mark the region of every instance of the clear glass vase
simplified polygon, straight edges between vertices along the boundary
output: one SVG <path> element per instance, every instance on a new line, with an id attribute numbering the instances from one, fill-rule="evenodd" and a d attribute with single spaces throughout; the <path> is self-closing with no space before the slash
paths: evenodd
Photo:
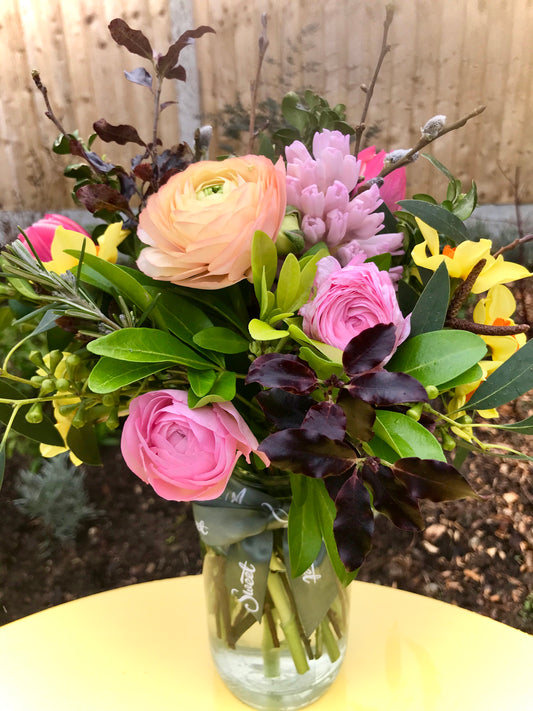
<path id="1" fill-rule="evenodd" d="M 270 496 L 249 487 L 234 488 L 213 508 L 211 502 L 195 507 L 195 518 L 205 549 L 203 573 L 207 606 L 209 638 L 213 660 L 222 679 L 230 691 L 243 702 L 254 708 L 284 711 L 301 708 L 313 702 L 327 690 L 338 674 L 346 649 L 348 611 L 348 593 L 338 581 L 324 547 L 312 566 L 300 577 L 291 577 L 287 540 L 287 516 L 289 500 Z"/>

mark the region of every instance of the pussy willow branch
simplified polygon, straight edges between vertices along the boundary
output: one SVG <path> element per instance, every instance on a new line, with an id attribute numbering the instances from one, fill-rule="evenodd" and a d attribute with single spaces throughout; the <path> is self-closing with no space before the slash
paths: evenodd
<path id="1" fill-rule="evenodd" d="M 479 324 L 466 319 L 456 318 L 458 312 L 461 307 L 467 298 L 477 278 L 483 269 L 486 263 L 486 259 L 481 259 L 476 263 L 462 283 L 458 288 L 450 303 L 446 316 L 445 325 L 452 329 L 466 330 L 479 335 L 494 336 L 503 336 L 516 335 L 522 333 L 526 333 L 529 329 L 528 324 L 518 324 L 506 326 L 497 326 L 486 324 Z"/>
<path id="2" fill-rule="evenodd" d="M 456 317 L 461 307 L 466 300 L 477 278 L 486 264 L 486 259 L 482 259 L 477 263 L 476 263 L 466 278 L 458 288 L 451 301 L 446 316 L 446 320 L 451 319 Z"/>
<path id="3" fill-rule="evenodd" d="M 267 13 L 262 13 L 261 18 L 262 32 L 258 42 L 258 61 L 255 79 L 251 81 L 250 85 L 251 91 L 251 102 L 249 128 L 249 135 L 248 152 L 252 154 L 255 135 L 255 122 L 257 106 L 257 94 L 260 81 L 261 71 L 263 62 L 269 43 L 267 35 Z"/>
<path id="4" fill-rule="evenodd" d="M 380 52 L 373 76 L 369 86 L 364 88 L 366 96 L 365 102 L 359 124 L 355 128 L 355 137 L 354 154 L 356 157 L 360 149 L 361 139 L 366 128 L 365 121 L 380 71 L 385 57 L 390 50 L 390 46 L 387 42 L 389 30 L 393 20 L 394 12 L 394 7 L 391 3 L 386 6 L 386 14 L 383 26 L 382 44 Z"/>
<path id="5" fill-rule="evenodd" d="M 471 119 L 482 113 L 487 106 L 481 105 L 462 118 L 449 125 L 444 127 L 436 136 L 432 137 L 422 136 L 413 148 L 409 149 L 403 157 L 394 163 L 388 165 L 383 168 L 378 177 L 384 177 L 393 171 L 412 162 L 414 155 L 426 146 L 444 135 L 465 125 Z"/>

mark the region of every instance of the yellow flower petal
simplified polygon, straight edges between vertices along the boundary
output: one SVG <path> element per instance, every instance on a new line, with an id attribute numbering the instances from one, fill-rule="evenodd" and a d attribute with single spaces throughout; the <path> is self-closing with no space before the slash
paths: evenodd
<path id="1" fill-rule="evenodd" d="M 79 261 L 74 257 L 64 253 L 64 249 L 81 250 L 85 241 L 85 252 L 91 254 L 96 255 L 96 246 L 93 241 L 78 232 L 67 230 L 61 226 L 57 226 L 51 246 L 51 261 L 45 263 L 45 267 L 50 271 L 60 274 L 64 273 L 76 265 Z"/>
<path id="2" fill-rule="evenodd" d="M 477 279 L 472 289 L 472 293 L 481 293 L 496 285 L 511 282 L 531 276 L 531 274 L 526 268 L 519 264 L 505 261 L 500 254 L 496 259 L 492 256 L 488 259 L 485 267 Z"/>
<path id="3" fill-rule="evenodd" d="M 128 236 L 129 231 L 122 228 L 122 222 L 117 222 L 109 225 L 101 236 L 97 240 L 99 246 L 98 251 L 98 256 L 103 259 L 112 263 L 116 263 L 118 256 L 117 246 Z"/>

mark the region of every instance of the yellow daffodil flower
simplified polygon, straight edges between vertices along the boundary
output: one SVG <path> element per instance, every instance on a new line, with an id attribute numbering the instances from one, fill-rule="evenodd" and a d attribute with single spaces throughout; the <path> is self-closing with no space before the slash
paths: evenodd
<path id="1" fill-rule="evenodd" d="M 491 287 L 496 285 L 514 281 L 531 276 L 530 272 L 523 266 L 512 262 L 506 262 L 500 254 L 496 259 L 490 253 L 493 243 L 488 239 L 482 239 L 477 242 L 466 240 L 458 244 L 456 248 L 445 246 L 441 255 L 440 250 L 438 232 L 418 218 L 415 218 L 425 241 L 413 247 L 412 256 L 414 261 L 417 266 L 434 271 L 444 262 L 451 277 L 464 279 L 468 276 L 472 269 L 481 259 L 485 259 L 486 263 L 472 287 L 472 292 L 478 294 L 486 291 Z"/>
<path id="2" fill-rule="evenodd" d="M 108 226 L 105 231 L 97 240 L 98 245 L 80 233 L 57 226 L 51 246 L 51 260 L 45 263 L 45 268 L 61 275 L 78 264 L 78 259 L 67 254 L 64 250 L 81 250 L 85 241 L 85 253 L 98 256 L 108 262 L 115 263 L 118 256 L 117 247 L 130 232 L 122 228 L 122 222 L 117 222 Z"/>
<path id="3" fill-rule="evenodd" d="M 514 313 L 516 308 L 516 302 L 512 293 L 508 288 L 502 285 L 497 285 L 488 290 L 486 298 L 479 300 L 474 309 L 473 319 L 476 323 L 499 326 L 506 326 L 515 325 L 511 317 Z M 525 334 L 501 336 L 481 336 L 491 350 L 493 360 L 503 362 L 513 355 L 517 350 L 525 344 L 527 339 Z"/>

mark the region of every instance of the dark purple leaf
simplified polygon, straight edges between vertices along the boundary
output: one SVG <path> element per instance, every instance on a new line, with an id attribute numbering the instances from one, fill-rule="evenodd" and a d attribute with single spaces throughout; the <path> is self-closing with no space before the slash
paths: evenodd
<path id="1" fill-rule="evenodd" d="M 309 396 L 301 396 L 290 393 L 278 388 L 273 388 L 266 391 L 261 391 L 257 393 L 256 398 L 269 421 L 273 423 L 278 430 L 300 427 L 310 407 L 316 404 L 315 400 Z"/>
<path id="2" fill-rule="evenodd" d="M 473 497 L 480 498 L 457 469 L 451 465 L 441 461 L 411 457 L 401 459 L 395 462 L 392 468 L 393 475 L 403 482 L 412 498 L 419 499 L 425 498 L 435 502 Z"/>
<path id="3" fill-rule="evenodd" d="M 355 464 L 355 451 L 341 441 L 331 440 L 325 436 L 310 430 L 292 428 L 271 434 L 261 443 L 259 450 L 265 452 L 271 461 L 280 468 L 286 468 L 293 472 L 317 478 L 342 474 Z"/>
<path id="4" fill-rule="evenodd" d="M 314 391 L 317 386 L 317 378 L 315 372 L 309 367 L 307 363 L 295 355 L 276 353 L 270 353 L 260 356 L 252 362 L 245 380 L 247 384 L 256 382 L 265 387 L 269 388 L 273 387 L 282 389 L 295 394 L 309 394 Z"/>
<path id="5" fill-rule="evenodd" d="M 133 172 L 135 176 L 144 182 L 150 182 L 152 178 L 153 174 L 152 166 L 147 163 L 140 163 L 134 167 Z"/>
<path id="6" fill-rule="evenodd" d="M 425 526 L 419 508 L 417 499 L 411 497 L 404 484 L 393 476 L 391 469 L 383 465 L 377 460 L 368 459 L 362 467 L 361 474 L 362 479 L 371 487 L 373 495 L 373 507 L 382 514 L 388 517 L 394 525 L 403 530 L 412 531 L 421 531 Z"/>
<path id="7" fill-rule="evenodd" d="M 380 323 L 363 331 L 350 340 L 343 352 L 343 365 L 346 373 L 351 376 L 366 372 L 376 367 L 393 352 L 396 340 L 396 330 L 393 324 L 384 324 Z"/>
<path id="8" fill-rule="evenodd" d="M 313 405 L 309 410 L 303 422 L 302 427 L 311 431 L 319 433 L 333 440 L 343 440 L 346 432 L 346 417 L 342 408 L 335 404 L 330 402 L 321 402 Z"/>
<path id="9" fill-rule="evenodd" d="M 106 142 L 114 142 L 121 145 L 129 143 L 135 143 L 145 147 L 145 142 L 141 139 L 137 131 L 133 126 L 125 124 L 116 125 L 112 125 L 102 118 L 93 123 L 93 129 L 102 140 Z"/>
<path id="10" fill-rule="evenodd" d="M 364 374 L 353 378 L 346 388 L 351 395 L 376 406 L 392 405 L 400 403 L 419 402 L 428 402 L 428 397 L 425 388 L 414 378 L 404 373 L 394 373 L 383 370 Z"/>
<path id="11" fill-rule="evenodd" d="M 124 47 L 130 52 L 150 60 L 153 60 L 153 51 L 149 41 L 145 35 L 140 31 L 130 28 L 128 24 L 120 18 L 116 18 L 111 21 L 108 27 L 112 37 L 116 43 Z"/>
<path id="12" fill-rule="evenodd" d="M 355 467 L 352 467 L 344 473 L 340 475 L 336 476 L 325 477 L 323 480 L 327 491 L 331 499 L 332 499 L 334 502 L 340 490 L 346 481 L 352 476 Z"/>
<path id="13" fill-rule="evenodd" d="M 152 86 L 152 75 L 143 67 L 138 67 L 130 72 L 124 71 L 125 76 L 130 82 L 151 88 Z"/>
<path id="14" fill-rule="evenodd" d="M 346 430 L 352 438 L 362 441 L 368 441 L 374 436 L 373 427 L 376 416 L 374 408 L 368 403 L 358 398 L 351 395 L 344 388 L 339 391 L 337 403 L 343 410 L 346 416 Z"/>
<path id="15" fill-rule="evenodd" d="M 169 48 L 166 54 L 160 57 L 157 62 L 157 70 L 160 77 L 168 77 L 168 72 L 172 70 L 178 62 L 180 53 L 186 46 L 190 44 L 193 39 L 196 39 L 209 32 L 215 32 L 210 26 L 201 26 L 193 30 L 189 30 L 183 33 Z"/>
<path id="16" fill-rule="evenodd" d="M 118 210 L 129 211 L 129 203 L 123 195 L 109 186 L 101 184 L 94 184 L 80 187 L 76 192 L 76 196 L 81 203 L 92 213 L 102 210 L 109 210 L 113 212 Z"/>
<path id="17" fill-rule="evenodd" d="M 370 502 L 370 494 L 356 472 L 354 472 L 341 488 L 335 500 L 337 514 L 333 526 L 334 535 L 340 558 L 348 571 L 355 571 L 360 567 L 371 548 L 374 529 L 374 518 Z"/>
<path id="18" fill-rule="evenodd" d="M 181 65 L 177 65 L 177 66 L 170 70 L 166 72 L 165 77 L 171 79 L 176 79 L 182 81 L 186 81 L 186 72 L 185 68 Z"/>

